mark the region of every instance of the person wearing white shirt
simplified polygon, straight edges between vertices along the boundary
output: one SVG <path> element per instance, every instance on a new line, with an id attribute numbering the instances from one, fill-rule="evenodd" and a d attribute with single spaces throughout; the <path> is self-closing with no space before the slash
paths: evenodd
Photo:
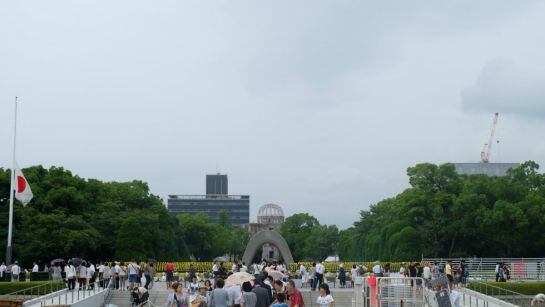
<path id="1" fill-rule="evenodd" d="M 318 262 L 320 263 L 316 264 L 316 283 L 315 287 L 319 287 L 323 282 L 323 280 L 325 268 L 322 262 Z"/>
<path id="2" fill-rule="evenodd" d="M 74 290 L 75 286 L 76 274 L 76 269 L 72 263 L 70 261 L 69 263 L 65 268 L 65 272 L 68 285 L 68 289 L 69 291 Z"/>
<path id="3" fill-rule="evenodd" d="M 135 284 L 138 284 L 138 278 L 137 278 L 139 270 L 140 270 L 140 266 L 134 262 L 134 260 L 128 265 L 129 277 L 130 287 L 132 290 L 135 286 Z"/>
<path id="4" fill-rule="evenodd" d="M 93 278 L 96 271 L 95 266 L 91 263 L 90 263 L 87 268 L 86 271 L 86 284 L 88 287 L 88 289 L 92 289 L 94 286 L 93 282 L 94 282 Z"/>
<path id="5" fill-rule="evenodd" d="M 114 284 L 115 284 L 114 287 L 115 289 L 119 289 L 120 283 L 120 277 L 119 275 L 120 271 L 120 267 L 119 262 L 115 262 L 115 266 L 113 268 L 115 281 Z"/>
<path id="6" fill-rule="evenodd" d="M 227 306 L 233 306 L 237 305 L 240 306 L 240 300 L 242 296 L 241 286 L 239 285 L 236 285 L 226 288 L 229 300 L 229 305 Z"/>
<path id="7" fill-rule="evenodd" d="M 0 278 L 3 278 L 6 270 L 7 270 L 7 267 L 3 261 L 2 264 L 0 266 Z"/>
<path id="8" fill-rule="evenodd" d="M 103 283 L 104 276 L 103 278 L 104 272 L 105 267 L 103 262 L 101 262 L 97 268 L 98 272 L 98 275 L 100 287 L 104 287 L 104 281 Z"/>
<path id="9" fill-rule="evenodd" d="M 236 262 L 234 263 L 233 264 L 231 269 L 232 273 L 236 273 L 238 271 L 238 267 Z"/>
<path id="10" fill-rule="evenodd" d="M 39 267 L 37 263 L 35 262 L 33 262 L 33 267 L 31 271 L 33 273 L 39 272 Z"/>
<path id="11" fill-rule="evenodd" d="M 373 267 L 373 272 L 376 277 L 382 277 L 383 275 L 383 270 L 381 266 L 379 261 L 376 261 L 374 266 Z"/>
<path id="12" fill-rule="evenodd" d="M 21 269 L 19 265 L 18 266 L 18 261 L 15 261 L 11 268 L 12 280 L 13 281 L 19 281 L 19 276 L 21 272 Z"/>
<path id="13" fill-rule="evenodd" d="M 424 266 L 422 276 L 424 280 L 426 288 L 427 287 L 429 287 L 431 280 L 431 269 L 429 265 L 428 264 L 424 264 L 426 265 Z"/>
<path id="14" fill-rule="evenodd" d="M 299 268 L 299 269 L 301 276 L 302 281 L 302 285 L 305 285 L 308 281 L 308 273 L 306 268 L 302 263 Z"/>

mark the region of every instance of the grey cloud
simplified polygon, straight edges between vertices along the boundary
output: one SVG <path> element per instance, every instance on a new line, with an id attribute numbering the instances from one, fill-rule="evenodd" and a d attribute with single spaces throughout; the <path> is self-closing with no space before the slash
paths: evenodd
<path id="1" fill-rule="evenodd" d="M 493 112 L 508 113 L 525 117 L 537 119 L 545 119 L 545 72 L 531 67 L 524 68 L 516 65 L 511 61 L 502 59 L 489 62 L 484 66 L 475 84 L 463 90 L 461 95 L 463 110 L 469 112 Z"/>

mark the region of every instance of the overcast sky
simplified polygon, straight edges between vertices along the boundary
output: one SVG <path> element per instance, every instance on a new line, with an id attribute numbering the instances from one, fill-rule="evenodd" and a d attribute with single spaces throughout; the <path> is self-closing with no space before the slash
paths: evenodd
<path id="1" fill-rule="evenodd" d="M 382 199 L 396 195 L 408 186 L 405 168 L 421 162 L 478 162 L 483 144 L 487 140 L 494 112 L 500 112 L 497 134 L 501 146 L 493 148 L 491 160 L 497 162 L 545 161 L 545 3 L 541 1 L 106 1 L 14 1 L 0 1 L 0 166 L 10 167 L 14 95 L 20 96 L 18 163 L 23 167 L 37 164 L 63 166 L 82 177 L 114 181 L 140 179 L 149 182 L 152 192 L 165 198 L 167 194 L 203 194 L 205 189 L 205 173 L 228 173 L 230 194 L 251 194 L 251 217 L 254 221 L 258 206 L 270 202 L 280 204 L 287 215 L 307 211 L 325 223 L 347 227 L 358 218 L 359 211 Z"/>

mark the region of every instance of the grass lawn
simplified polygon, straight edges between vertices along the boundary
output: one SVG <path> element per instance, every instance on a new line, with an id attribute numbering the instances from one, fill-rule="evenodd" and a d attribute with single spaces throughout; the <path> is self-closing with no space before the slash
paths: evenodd
<path id="1" fill-rule="evenodd" d="M 486 284 L 523 294 L 528 295 L 535 295 L 539 293 L 545 293 L 545 282 L 486 282 Z M 484 286 L 481 286 L 481 290 L 478 283 L 470 283 L 468 287 L 469 288 L 476 291 L 480 291 L 484 293 Z M 503 292 L 501 295 L 505 295 Z"/>
<path id="2" fill-rule="evenodd" d="M 32 295 L 42 295 L 60 290 L 66 288 L 66 284 L 62 281 L 58 282 L 44 281 L 32 281 L 28 282 L 0 282 L 0 295 L 3 295 L 22 290 L 27 289 L 29 290 L 24 294 L 30 295 L 32 291 Z M 41 287 L 36 286 L 48 284 L 47 286 Z M 31 290 L 32 287 L 36 287 Z"/>

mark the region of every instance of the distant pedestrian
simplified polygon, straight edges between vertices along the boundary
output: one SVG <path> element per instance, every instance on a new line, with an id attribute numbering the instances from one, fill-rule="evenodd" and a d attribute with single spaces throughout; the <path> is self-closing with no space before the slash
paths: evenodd
<path id="1" fill-rule="evenodd" d="M 172 287 L 174 279 L 174 266 L 172 262 L 168 262 L 166 265 L 166 271 L 167 289 L 168 289 Z"/>
<path id="2" fill-rule="evenodd" d="M 65 268 L 65 274 L 67 281 L 68 285 L 68 289 L 69 291 L 74 290 L 75 286 L 76 278 L 76 269 L 74 265 L 73 265 L 71 261 L 69 261 L 67 266 Z"/>
<path id="3" fill-rule="evenodd" d="M 126 282 L 128 274 L 128 270 L 127 267 L 124 262 L 121 262 L 119 266 L 119 289 L 122 290 L 127 290 Z"/>
<path id="4" fill-rule="evenodd" d="M 21 272 L 21 269 L 18 263 L 18 261 L 15 261 L 11 268 L 12 280 L 12 281 L 16 282 L 19 281 L 19 276 Z"/>
<path id="5" fill-rule="evenodd" d="M 341 289 L 346 287 L 346 272 L 343 264 L 340 264 L 339 266 L 339 270 L 338 277 Z"/>
<path id="6" fill-rule="evenodd" d="M 62 269 L 60 265 L 60 263 L 56 263 L 53 267 L 52 280 L 61 280 L 62 278 Z"/>

